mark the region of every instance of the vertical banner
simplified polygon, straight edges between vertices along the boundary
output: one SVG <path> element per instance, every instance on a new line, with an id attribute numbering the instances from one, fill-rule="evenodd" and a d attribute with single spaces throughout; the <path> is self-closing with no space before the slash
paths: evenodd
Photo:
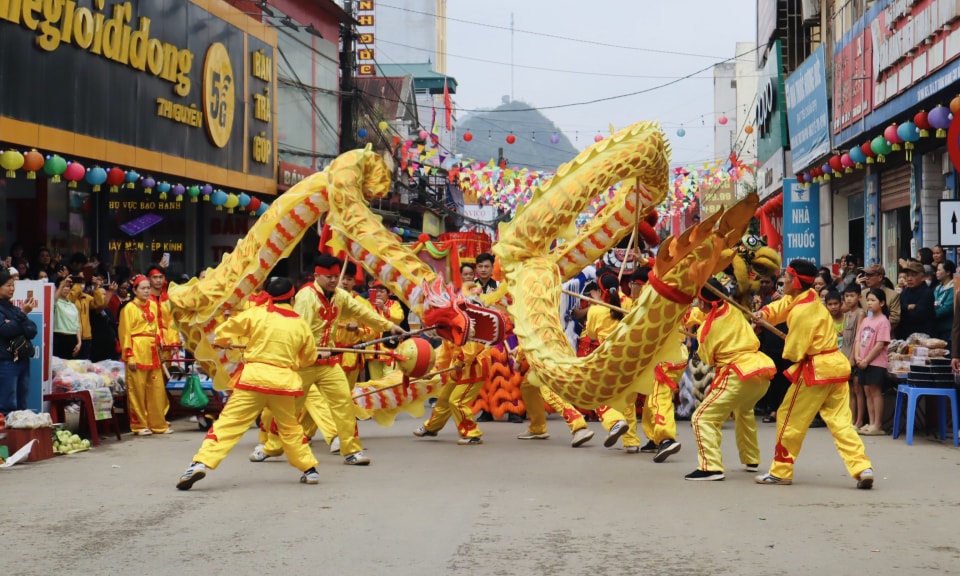
<path id="1" fill-rule="evenodd" d="M 30 362 L 30 391 L 28 399 L 28 408 L 39 413 L 43 411 L 43 395 L 51 392 L 52 377 L 51 372 L 54 293 L 55 289 L 54 284 L 43 281 L 19 281 L 15 281 L 15 291 L 11 302 L 18 308 L 32 296 L 37 302 L 37 306 L 27 317 L 37 325 L 38 332 L 32 343 L 36 352 Z"/>
<path id="2" fill-rule="evenodd" d="M 864 265 L 879 264 L 878 235 L 880 225 L 878 217 L 879 213 L 879 172 L 866 175 L 866 188 L 864 196 L 864 248 Z M 896 278 L 895 268 L 893 278 Z"/>
<path id="3" fill-rule="evenodd" d="M 784 261 L 788 262 L 794 259 L 803 259 L 819 265 L 819 249 L 820 210 L 819 185 L 801 186 L 796 179 L 784 179 L 783 233 Z"/>

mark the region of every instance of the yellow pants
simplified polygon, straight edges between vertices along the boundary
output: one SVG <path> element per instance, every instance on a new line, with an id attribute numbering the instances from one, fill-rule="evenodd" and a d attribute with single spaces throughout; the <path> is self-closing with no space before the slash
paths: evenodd
<path id="1" fill-rule="evenodd" d="M 602 426 L 609 432 L 612 427 L 619 421 L 623 420 L 627 422 L 628 426 L 628 430 L 622 437 L 623 447 L 638 446 L 642 445 L 637 430 L 637 425 L 636 406 L 637 394 L 630 394 L 627 398 L 627 404 L 624 411 L 621 412 L 608 406 L 601 406 L 597 408 L 597 413 L 601 420 Z"/>
<path id="2" fill-rule="evenodd" d="M 318 427 L 323 431 L 325 439 L 329 444 L 337 436 L 340 440 L 341 452 L 344 456 L 362 451 L 363 447 L 359 437 L 352 397 L 349 385 L 342 369 L 339 365 L 316 365 L 298 371 L 304 383 L 304 394 L 300 410 L 300 421 L 306 438 L 312 437 Z M 279 455 L 280 451 L 279 441 L 275 435 L 270 435 L 269 441 L 264 444 L 264 452 L 270 456 Z M 324 406 L 328 407 L 330 411 L 325 411 Z"/>
<path id="3" fill-rule="evenodd" d="M 370 378 L 372 380 L 378 380 L 396 371 L 397 368 L 394 362 L 385 362 L 378 360 L 372 360 L 367 362 Z"/>
<path id="4" fill-rule="evenodd" d="M 461 437 L 479 437 L 483 435 L 478 427 L 470 407 L 479 394 L 483 387 L 484 381 L 461 385 L 451 378 L 442 386 L 437 397 L 437 401 L 430 418 L 424 423 L 424 427 L 431 432 L 439 432 L 446 424 L 452 415 Z"/>
<path id="5" fill-rule="evenodd" d="M 654 383 L 652 392 L 646 397 L 641 414 L 641 426 L 645 436 L 659 446 L 665 439 L 676 440 L 676 425 L 673 398 L 674 392 L 669 384 L 657 378 Z M 683 370 L 677 371 L 667 371 L 666 374 L 675 382 L 674 375 L 678 378 Z"/>
<path id="6" fill-rule="evenodd" d="M 201 463 L 214 470 L 248 430 L 251 424 L 265 407 L 270 408 L 282 445 L 282 449 L 291 465 L 299 470 L 304 471 L 316 466 L 318 462 L 305 440 L 302 429 L 296 418 L 294 404 L 294 397 L 238 389 L 233 392 L 220 416 L 209 430 L 199 451 L 192 460 Z"/>
<path id="7" fill-rule="evenodd" d="M 714 380 L 709 391 L 691 418 L 691 422 L 697 444 L 698 468 L 704 471 L 724 471 L 721 452 L 722 426 L 732 412 L 735 416 L 735 435 L 741 464 L 760 464 L 760 452 L 757 437 L 757 428 L 753 409 L 756 404 L 766 393 L 770 383 L 769 378 L 762 375 L 742 381 L 737 373 L 730 369 L 721 371 L 721 376 Z"/>
<path id="8" fill-rule="evenodd" d="M 866 456 L 863 443 L 852 424 L 852 415 L 849 404 L 849 387 L 847 383 L 809 386 L 800 380 L 790 386 L 777 413 L 777 440 L 774 457 L 769 473 L 781 479 L 792 479 L 795 461 L 802 447 L 802 443 L 809 426 L 818 412 L 833 436 L 836 447 L 851 477 L 858 478 L 862 471 L 873 466 Z"/>
<path id="9" fill-rule="evenodd" d="M 532 434 L 545 434 L 547 430 L 545 403 L 551 407 L 554 411 L 562 415 L 572 434 L 581 429 L 587 428 L 587 424 L 581 413 L 571 404 L 565 401 L 549 388 L 542 386 L 536 386 L 528 382 L 528 378 L 524 378 L 520 387 L 521 394 L 529 419 L 528 431 Z"/>
<path id="10" fill-rule="evenodd" d="M 126 371 L 127 401 L 131 431 L 136 432 L 148 428 L 155 433 L 163 433 L 170 427 L 165 417 L 169 409 L 169 401 L 163 380 L 162 370 L 158 368 L 153 370 L 138 369 Z"/>

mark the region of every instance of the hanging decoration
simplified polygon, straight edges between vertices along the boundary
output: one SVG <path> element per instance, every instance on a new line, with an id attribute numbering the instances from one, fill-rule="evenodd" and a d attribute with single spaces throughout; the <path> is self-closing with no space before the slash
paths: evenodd
<path id="1" fill-rule="evenodd" d="M 257 215 L 256 213 L 261 205 L 261 200 L 256 197 L 251 197 L 248 207 L 248 210 L 251 217 Z"/>
<path id="2" fill-rule="evenodd" d="M 233 214 L 235 209 L 239 204 L 239 200 L 237 195 L 233 193 L 229 193 L 225 202 L 223 206 L 227 208 L 227 214 Z"/>
<path id="3" fill-rule="evenodd" d="M 150 195 L 153 189 L 156 185 L 155 179 L 149 176 L 142 179 L 142 185 L 144 188 L 144 192 L 146 195 Z"/>
<path id="4" fill-rule="evenodd" d="M 474 135 L 470 132 L 468 131 L 463 134 L 463 140 L 467 142 L 473 141 L 472 140 Z"/>
<path id="5" fill-rule="evenodd" d="M 163 200 L 167 199 L 167 194 L 171 188 L 171 183 L 164 181 L 160 181 L 156 186 L 157 191 L 159 192 L 159 199 Z"/>
<path id="6" fill-rule="evenodd" d="M 851 157 L 850 153 L 843 153 L 840 157 L 841 163 L 843 167 L 845 173 L 852 173 L 853 169 L 856 164 Z"/>
<path id="7" fill-rule="evenodd" d="M 718 123 L 723 126 L 727 124 L 728 123 L 728 119 L 725 115 L 721 114 L 721 115 L 718 119 Z"/>
<path id="8" fill-rule="evenodd" d="M 889 154 L 892 150 L 892 146 L 883 135 L 877 135 L 871 142 L 871 149 L 876 155 L 877 162 L 882 163 L 886 161 L 885 156 Z"/>
<path id="9" fill-rule="evenodd" d="M 379 128 L 381 132 L 383 132 L 387 131 L 389 127 L 389 123 L 386 121 L 381 120 L 378 124 L 378 128 Z"/>
<path id="10" fill-rule="evenodd" d="M 266 210 L 270 207 L 269 203 L 264 202 L 263 201 L 256 211 L 255 215 L 258 217 L 267 211 Z"/>
<path id="11" fill-rule="evenodd" d="M 829 164 L 832 170 L 833 178 L 841 178 L 844 171 L 844 167 L 842 163 L 841 155 L 833 155 L 829 160 Z"/>
<path id="12" fill-rule="evenodd" d="M 247 194 L 242 191 L 238 196 L 238 208 L 242 211 L 246 210 L 251 201 L 251 197 Z"/>
<path id="13" fill-rule="evenodd" d="M 48 156 L 43 166 L 44 171 L 50 179 L 50 182 L 55 183 L 59 183 L 61 180 L 60 176 L 64 173 L 67 167 L 66 161 L 58 155 L 54 154 L 55 155 Z"/>
<path id="14" fill-rule="evenodd" d="M 950 110 L 952 114 L 956 115 L 956 114 L 960 113 L 960 94 L 952 99 L 949 105 Z"/>
<path id="15" fill-rule="evenodd" d="M 604 137 L 603 138 L 602 134 L 599 133 L 594 136 L 594 142 L 596 142 L 598 143 L 602 141 Z"/>
<path id="16" fill-rule="evenodd" d="M 516 137 L 511 133 L 506 136 L 506 142 L 511 145 L 515 143 L 516 141 Z"/>
<path id="17" fill-rule="evenodd" d="M 915 147 L 914 143 L 921 139 L 920 130 L 914 122 L 908 121 L 899 126 L 897 130 L 898 135 L 904 142 L 905 156 L 908 161 L 912 160 L 912 151 Z"/>
<path id="18" fill-rule="evenodd" d="M 754 126 L 747 124 L 744 128 L 744 132 L 749 135 L 754 133 Z"/>
<path id="19" fill-rule="evenodd" d="M 186 189 L 182 184 L 178 183 L 172 187 L 171 192 L 177 202 L 181 202 Z"/>
<path id="20" fill-rule="evenodd" d="M 16 150 L 11 149 L 0 154 L 0 167 L 6 170 L 6 178 L 15 178 L 15 171 L 23 167 L 25 160 L 23 154 Z"/>
<path id="21" fill-rule="evenodd" d="M 941 105 L 937 105 L 928 115 L 928 121 L 931 127 L 936 129 L 935 138 L 946 138 L 948 130 L 953 119 L 949 109 Z"/>
<path id="22" fill-rule="evenodd" d="M 213 188 L 210 184 L 205 184 L 201 190 L 202 196 L 204 201 L 210 201 L 213 193 Z"/>
<path id="23" fill-rule="evenodd" d="M 83 179 L 86 173 L 85 167 L 78 162 L 74 161 L 72 162 L 67 162 L 67 166 L 63 173 L 63 178 L 68 181 L 68 188 L 77 188 L 77 182 Z"/>
<path id="24" fill-rule="evenodd" d="M 876 163 L 874 159 L 876 155 L 872 148 L 872 141 L 868 141 L 861 144 L 860 148 L 866 158 L 866 163 L 871 164 Z"/>
<path id="25" fill-rule="evenodd" d="M 359 138 L 366 138 L 368 133 L 366 129 L 364 128 L 360 128 L 357 133 Z"/>
<path id="26" fill-rule="evenodd" d="M 44 168 L 45 162 L 43 155 L 39 153 L 36 149 L 32 149 L 24 155 L 24 162 L 23 169 L 27 171 L 27 180 L 36 180 L 36 172 Z"/>
<path id="27" fill-rule="evenodd" d="M 187 194 L 190 198 L 190 203 L 198 203 L 198 198 L 200 194 L 200 187 L 197 185 L 193 185 L 187 190 Z"/>
<path id="28" fill-rule="evenodd" d="M 85 179 L 87 183 L 91 185 L 91 190 L 94 192 L 98 192 L 101 190 L 101 186 L 107 181 L 108 172 L 99 166 L 95 166 L 87 170 Z"/>
<path id="29" fill-rule="evenodd" d="M 892 151 L 899 151 L 901 148 L 901 144 L 905 141 L 898 135 L 898 127 L 896 123 L 893 123 L 885 129 L 883 135 L 886 140 L 890 143 Z"/>
<path id="30" fill-rule="evenodd" d="M 686 133 L 685 129 L 682 127 L 680 127 L 677 131 L 676 133 L 678 137 L 682 138 L 685 137 Z"/>
<path id="31" fill-rule="evenodd" d="M 123 170 L 118 167 L 112 167 L 107 174 L 106 184 L 109 186 L 109 191 L 112 193 L 118 193 L 120 187 L 125 181 L 125 174 Z"/>
<path id="32" fill-rule="evenodd" d="M 222 189 L 217 189 L 212 195 L 210 201 L 216 208 L 217 211 L 222 211 L 222 207 L 226 204 L 228 197 L 226 193 Z"/>
<path id="33" fill-rule="evenodd" d="M 551 144 L 558 144 L 560 140 L 559 136 L 555 133 L 550 136 L 550 140 Z"/>
<path id="34" fill-rule="evenodd" d="M 136 171 L 132 169 L 126 172 L 125 177 L 126 186 L 128 189 L 132 189 L 135 187 L 135 183 L 140 179 L 140 174 Z"/>
<path id="35" fill-rule="evenodd" d="M 867 156 L 865 155 L 860 147 L 853 147 L 849 152 L 849 156 L 854 163 L 854 166 L 858 169 L 862 168 L 863 164 L 867 162 Z"/>
<path id="36" fill-rule="evenodd" d="M 929 131 L 931 127 L 928 120 L 928 115 L 926 111 L 922 110 L 914 116 L 914 122 L 919 130 L 919 134 L 921 138 L 929 136 Z"/>

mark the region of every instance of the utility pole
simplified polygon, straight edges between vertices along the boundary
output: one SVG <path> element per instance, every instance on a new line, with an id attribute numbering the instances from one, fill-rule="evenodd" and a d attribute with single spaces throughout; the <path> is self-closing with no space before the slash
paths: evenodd
<path id="1" fill-rule="evenodd" d="M 355 33 L 350 23 L 342 23 L 340 29 L 340 39 L 341 43 L 340 62 L 341 79 L 340 88 L 340 145 L 339 149 L 341 153 L 351 150 L 356 146 L 354 126 L 355 111 L 357 104 L 354 83 L 355 55 Z M 354 13 L 354 0 L 344 0 L 344 9 L 353 19 Z"/>

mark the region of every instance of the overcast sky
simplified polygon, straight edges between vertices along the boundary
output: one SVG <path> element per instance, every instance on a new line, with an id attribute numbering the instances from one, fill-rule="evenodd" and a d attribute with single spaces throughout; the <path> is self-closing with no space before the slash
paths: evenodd
<path id="1" fill-rule="evenodd" d="M 734 56 L 736 41 L 756 41 L 755 0 L 603 0 L 590 2 L 562 0 L 451 0 L 448 4 L 448 71 L 460 83 L 456 100 L 460 110 L 496 107 L 505 94 L 543 109 L 543 113 L 560 127 L 580 150 L 591 144 L 598 130 L 607 136 L 611 122 L 618 129 L 637 120 L 660 120 L 672 142 L 674 163 L 695 163 L 714 159 L 712 64 Z M 591 104 L 557 107 L 642 91 L 650 92 Z M 511 13 L 514 23 L 512 59 L 514 66 L 511 72 Z M 676 80 L 704 69 L 694 79 Z M 682 123 L 687 136 L 676 136 Z M 676 81 L 673 85 L 662 88 L 656 86 Z M 558 71 L 537 70 L 530 67 L 554 69 Z M 479 24 L 504 27 L 499 30 Z"/>

